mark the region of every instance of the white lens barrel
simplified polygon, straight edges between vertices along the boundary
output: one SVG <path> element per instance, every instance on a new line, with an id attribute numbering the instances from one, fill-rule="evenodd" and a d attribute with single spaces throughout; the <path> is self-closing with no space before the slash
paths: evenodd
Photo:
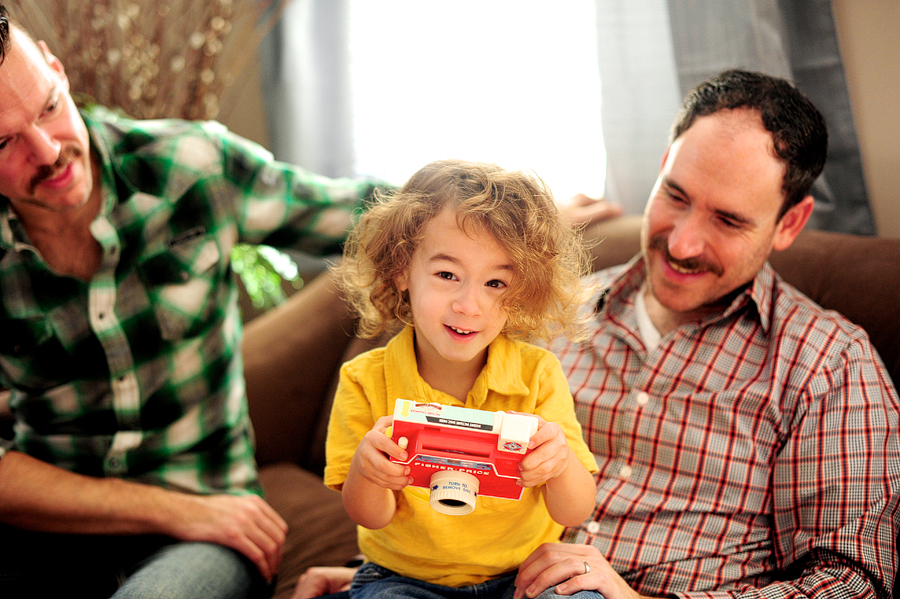
<path id="1" fill-rule="evenodd" d="M 471 513 L 474 509 L 480 481 L 474 476 L 463 472 L 448 470 L 444 470 L 434 473 L 430 480 L 430 504 L 432 508 L 440 513 L 451 515 L 465 515 Z"/>

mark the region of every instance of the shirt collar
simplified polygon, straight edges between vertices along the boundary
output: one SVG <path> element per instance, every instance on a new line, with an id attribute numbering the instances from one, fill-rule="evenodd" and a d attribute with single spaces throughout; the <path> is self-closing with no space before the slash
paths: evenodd
<path id="1" fill-rule="evenodd" d="M 112 134 L 106 125 L 117 122 L 118 115 L 102 106 L 96 106 L 89 109 L 81 109 L 81 115 L 88 130 L 92 150 L 98 158 L 100 167 L 100 181 L 94 181 L 95 185 L 102 185 L 104 193 L 104 202 L 101 208 L 101 215 L 105 216 L 111 213 L 121 192 L 122 197 L 130 197 L 135 191 L 134 186 L 124 177 L 113 159 L 114 154 L 111 149 L 114 145 Z M 118 190 L 118 186 L 124 186 L 127 190 Z"/>
<path id="2" fill-rule="evenodd" d="M 516 394 L 527 394 L 529 389 L 522 379 L 522 369 L 521 358 L 518 347 L 519 341 L 512 340 L 501 334 L 488 346 L 488 356 L 486 365 L 482 370 L 469 393 L 472 404 L 468 407 L 479 408 L 486 401 L 489 391 L 507 395 Z M 386 358 L 386 373 L 389 389 L 415 389 L 422 398 L 429 394 L 426 383 L 417 372 L 409 372 L 409 368 L 402 365 L 415 364 L 414 328 L 407 325 L 388 345 L 388 354 Z"/>

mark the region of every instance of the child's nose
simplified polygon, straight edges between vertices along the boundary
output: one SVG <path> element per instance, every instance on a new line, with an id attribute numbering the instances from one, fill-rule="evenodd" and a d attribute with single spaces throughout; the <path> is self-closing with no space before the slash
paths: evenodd
<path id="1" fill-rule="evenodd" d="M 474 286 L 465 284 L 461 286 L 458 294 L 453 303 L 453 310 L 458 313 L 473 316 L 477 316 L 481 314 L 481 309 L 479 291 L 481 290 Z"/>

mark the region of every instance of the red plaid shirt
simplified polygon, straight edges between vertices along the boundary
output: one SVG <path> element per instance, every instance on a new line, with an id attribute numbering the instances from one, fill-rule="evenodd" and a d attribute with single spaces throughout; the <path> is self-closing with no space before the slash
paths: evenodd
<path id="1" fill-rule="evenodd" d="M 836 313 L 827 312 L 778 279 L 768 264 L 723 314 L 670 332 L 648 355 L 638 331 L 633 298 L 645 280 L 642 261 L 593 275 L 601 287 L 589 305 L 597 310 L 588 340 L 577 344 L 560 338 L 551 349 L 559 356 L 573 392 L 577 414 L 599 466 L 597 507 L 592 519 L 566 533 L 566 541 L 595 544 L 619 573 L 641 594 L 704 597 L 890 597 L 897 562 L 898 504 L 900 493 L 900 403 L 892 383 L 864 332 Z"/>

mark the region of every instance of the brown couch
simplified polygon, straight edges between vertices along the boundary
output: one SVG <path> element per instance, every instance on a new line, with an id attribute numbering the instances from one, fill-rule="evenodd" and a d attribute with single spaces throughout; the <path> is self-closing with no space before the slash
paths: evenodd
<path id="1" fill-rule="evenodd" d="M 315 278 L 306 293 L 297 294 L 285 304 L 253 320 L 247 325 L 244 346 L 246 375 L 251 417 L 257 434 L 258 458 L 269 502 L 292 524 L 275 596 L 282 599 L 289 596 L 298 576 L 310 565 L 341 565 L 357 553 L 354 528 L 344 514 L 338 493 L 326 489 L 316 474 L 322 471 L 325 424 L 338 366 L 348 357 L 369 346 L 352 338 L 352 320 L 342 308 L 337 295 L 326 276 Z M 900 239 L 891 240 L 805 230 L 789 249 L 771 256 L 771 263 L 783 277 L 826 308 L 838 310 L 868 331 L 896 386 L 900 380 L 900 318 L 895 311 L 900 307 Z M 593 248 L 596 269 L 625 262 L 639 250 L 640 217 L 628 215 L 590 227 L 585 238 L 601 240 Z"/>

